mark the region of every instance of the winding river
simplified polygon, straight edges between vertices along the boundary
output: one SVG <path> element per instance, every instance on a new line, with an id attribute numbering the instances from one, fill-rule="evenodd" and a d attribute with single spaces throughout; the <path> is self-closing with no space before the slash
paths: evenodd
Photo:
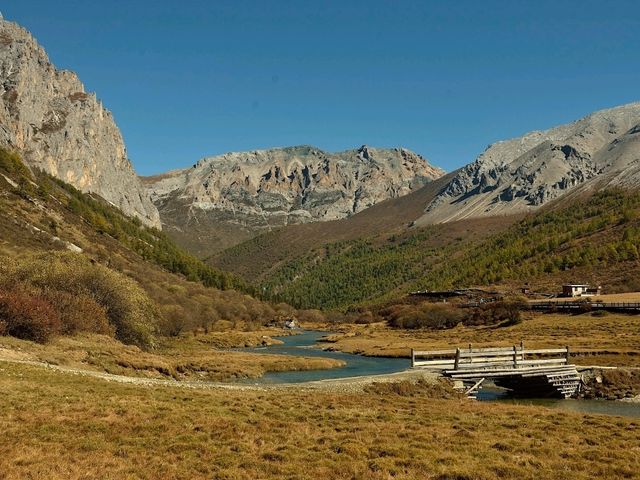
<path id="1" fill-rule="evenodd" d="M 403 371 L 410 367 L 409 359 L 369 357 L 334 351 L 326 351 L 319 348 L 316 342 L 328 333 L 319 331 L 304 331 L 300 334 L 275 338 L 284 342 L 283 344 L 252 348 L 242 350 L 261 353 L 331 358 L 344 361 L 346 365 L 340 368 L 326 369 L 322 370 L 294 371 L 268 373 L 258 379 L 250 379 L 245 382 L 250 383 L 299 383 L 318 380 L 342 378 L 369 375 L 386 374 Z"/>
<path id="2" fill-rule="evenodd" d="M 297 383 L 319 380 L 394 373 L 408 369 L 410 365 L 409 359 L 404 359 L 380 357 L 370 357 L 334 351 L 322 350 L 317 343 L 320 338 L 326 335 L 326 332 L 316 331 L 304 331 L 297 335 L 277 337 L 283 344 L 245 349 L 256 353 L 275 354 L 333 358 L 344 361 L 346 366 L 339 368 L 320 370 L 279 372 L 269 373 L 258 379 L 248 379 L 243 382 L 252 384 Z M 479 391 L 478 400 L 482 401 L 544 406 L 563 410 L 589 414 L 605 414 L 640 418 L 640 404 L 616 401 L 586 400 L 569 399 L 565 400 L 549 399 L 510 399 L 507 392 L 496 388 L 488 387 Z"/>

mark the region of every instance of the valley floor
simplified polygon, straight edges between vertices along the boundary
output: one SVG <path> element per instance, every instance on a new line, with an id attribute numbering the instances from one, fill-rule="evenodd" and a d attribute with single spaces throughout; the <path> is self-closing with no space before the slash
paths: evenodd
<path id="1" fill-rule="evenodd" d="M 601 317 L 586 313 L 579 315 L 555 314 L 528 314 L 521 323 L 507 327 L 491 326 L 465 327 L 461 326 L 446 330 L 408 330 L 392 329 L 381 323 L 365 325 L 343 325 L 335 328 L 336 332 L 328 338 L 328 347 L 351 353 L 378 356 L 397 356 L 408 357 L 411 349 L 422 350 L 465 347 L 471 344 L 475 347 L 516 345 L 523 341 L 527 348 L 549 348 L 570 345 L 573 357 L 572 361 L 579 365 L 624 366 L 640 366 L 640 315 L 610 314 Z"/>
<path id="2" fill-rule="evenodd" d="M 157 349 L 146 352 L 135 346 L 126 345 L 106 335 L 86 334 L 56 337 L 44 345 L 11 337 L 0 336 L 0 359 L 48 364 L 61 367 L 116 375 L 168 380 L 218 382 L 246 378 L 257 378 L 269 372 L 322 369 L 340 367 L 344 362 L 327 358 L 273 355 L 260 355 L 244 352 L 239 348 L 272 344 L 279 341 L 270 336 L 289 334 L 281 329 L 267 328 L 256 331 L 231 331 L 189 334 L 174 338 L 161 338 Z"/>
<path id="3" fill-rule="evenodd" d="M 640 423 L 635 419 L 570 413 L 529 406 L 486 404 L 455 398 L 439 399 L 441 392 L 430 383 L 394 388 L 370 388 L 358 393 L 296 389 L 198 390 L 159 386 L 126 385 L 32 366 L 0 362 L 0 478 L 7 480 L 29 478 L 66 479 L 94 478 L 171 479 L 185 478 L 230 479 L 281 478 L 310 479 L 325 478 L 348 479 L 483 479 L 506 478 L 537 479 L 640 478 Z"/>

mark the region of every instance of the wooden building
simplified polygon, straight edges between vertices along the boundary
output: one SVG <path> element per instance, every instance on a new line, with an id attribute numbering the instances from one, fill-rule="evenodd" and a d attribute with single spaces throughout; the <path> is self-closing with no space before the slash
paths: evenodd
<path id="1" fill-rule="evenodd" d="M 600 295 L 601 291 L 601 287 L 592 287 L 587 284 L 567 284 L 562 286 L 562 297 L 582 297 Z"/>

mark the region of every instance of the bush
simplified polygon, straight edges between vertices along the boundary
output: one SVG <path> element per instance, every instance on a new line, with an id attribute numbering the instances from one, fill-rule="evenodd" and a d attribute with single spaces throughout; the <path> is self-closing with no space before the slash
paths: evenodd
<path id="1" fill-rule="evenodd" d="M 0 148 L 0 170 L 19 181 L 22 178 L 31 179 L 32 176 L 30 171 L 22 161 L 19 154 L 1 147 Z"/>
<path id="2" fill-rule="evenodd" d="M 438 304 L 425 303 L 418 305 L 398 305 L 390 307 L 380 313 L 386 318 L 389 325 L 394 328 L 411 329 L 425 328 L 434 329 L 445 329 L 452 328 L 464 320 L 465 315 L 462 309 L 446 304 Z"/>
<path id="3" fill-rule="evenodd" d="M 467 325 L 491 325 L 500 324 L 500 326 L 509 326 L 518 324 L 522 322 L 521 313 L 521 309 L 525 307 L 522 303 L 514 302 L 507 302 L 499 301 L 489 303 L 477 308 L 473 309 L 471 314 L 468 319 L 464 322 Z"/>
<path id="4" fill-rule="evenodd" d="M 114 326 L 110 324 L 105 307 L 97 303 L 93 298 L 86 294 L 72 294 L 58 290 L 47 290 L 42 294 L 56 310 L 61 320 L 61 333 L 66 334 L 74 334 L 80 332 L 87 332 L 103 334 L 112 336 L 116 333 Z"/>
<path id="5" fill-rule="evenodd" d="M 62 324 L 57 312 L 47 300 L 30 292 L 18 291 L 0 290 L 0 334 L 13 336 L 19 338 L 44 343 L 53 335 L 60 332 Z"/>
<path id="6" fill-rule="evenodd" d="M 493 325 L 508 326 L 517 324 L 522 321 L 521 314 L 524 304 L 517 302 L 504 302 L 500 301 L 485 304 L 475 308 L 462 308 L 451 304 L 423 302 L 418 304 L 395 304 L 382 309 L 379 313 L 387 322 L 389 326 L 393 328 L 411 329 L 426 328 L 436 330 L 452 328 L 459 324 L 470 326 Z"/>
<path id="7" fill-rule="evenodd" d="M 43 297 L 49 297 L 60 303 L 57 307 L 65 323 L 63 330 L 71 332 L 82 331 L 113 332 L 118 340 L 145 348 L 153 346 L 155 325 L 157 320 L 157 313 L 153 304 L 136 282 L 101 265 L 92 262 L 82 255 L 69 252 L 47 252 L 18 259 L 4 261 L 0 266 L 0 281 L 5 287 L 13 285 L 22 285 L 31 290 L 43 292 Z"/>

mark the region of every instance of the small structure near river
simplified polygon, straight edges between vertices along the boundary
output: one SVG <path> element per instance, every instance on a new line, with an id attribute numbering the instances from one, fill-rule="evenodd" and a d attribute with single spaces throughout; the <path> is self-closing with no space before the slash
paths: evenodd
<path id="1" fill-rule="evenodd" d="M 562 286 L 562 297 L 585 297 L 599 295 L 601 294 L 601 286 L 592 287 L 588 284 L 566 284 Z"/>

